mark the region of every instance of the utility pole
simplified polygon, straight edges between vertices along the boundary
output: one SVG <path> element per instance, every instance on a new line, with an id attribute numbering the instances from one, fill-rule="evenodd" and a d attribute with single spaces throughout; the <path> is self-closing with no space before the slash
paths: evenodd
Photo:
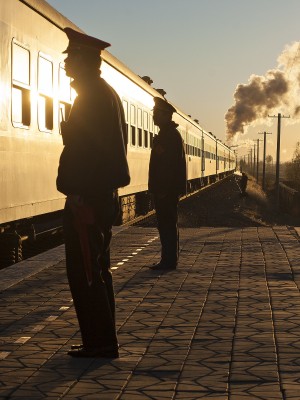
<path id="1" fill-rule="evenodd" d="M 255 174 L 255 170 L 256 158 L 256 144 L 254 144 L 253 158 L 254 160 L 253 165 L 253 169 L 252 173 L 254 177 Z"/>
<path id="2" fill-rule="evenodd" d="M 278 119 L 277 128 L 277 142 L 276 161 L 276 179 L 275 183 L 276 189 L 276 204 L 278 210 L 279 208 L 279 186 L 280 166 L 280 145 L 281 125 L 281 119 L 284 118 L 290 118 L 290 116 L 287 117 L 280 114 L 279 112 L 277 116 L 269 116 L 269 117 Z"/>
<path id="3" fill-rule="evenodd" d="M 240 144 L 228 146 L 229 150 L 230 149 L 242 146 L 242 145 L 246 143 L 238 143 Z M 233 151 L 235 155 L 236 168 L 238 166 L 237 157 L 237 149 L 234 149 Z M 228 156 L 229 158 L 229 164 L 230 162 L 230 152 Z M 241 157 L 240 159 L 240 170 L 241 168 Z"/>
<path id="4" fill-rule="evenodd" d="M 257 163 L 256 167 L 257 165 L 256 172 L 256 180 L 258 184 L 259 174 L 259 142 L 261 141 L 260 139 L 256 139 L 257 143 Z"/>
<path id="5" fill-rule="evenodd" d="M 269 134 L 273 134 L 268 132 L 264 131 L 266 132 L 260 132 L 257 134 L 263 134 L 264 136 L 264 142 L 263 159 L 263 171 L 262 184 L 262 188 L 264 192 L 265 190 L 265 172 L 266 156 L 266 135 Z"/>

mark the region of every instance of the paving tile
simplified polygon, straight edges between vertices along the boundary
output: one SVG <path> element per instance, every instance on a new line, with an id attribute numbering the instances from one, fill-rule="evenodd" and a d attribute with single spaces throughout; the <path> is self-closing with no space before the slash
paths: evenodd
<path id="1" fill-rule="evenodd" d="M 18 275 L 16 267 L 3 273 L 1 300 L 0 359 L 0 398 L 38 399 L 99 399 L 103 400 L 186 399 L 238 400 L 251 399 L 281 400 L 300 399 L 300 267 L 299 240 L 292 230 L 285 227 L 233 228 L 190 228 L 181 230 L 181 255 L 179 269 L 168 274 L 154 272 L 144 267 L 159 260 L 160 246 L 156 229 L 132 227 L 120 231 L 112 241 L 112 263 L 117 266 L 123 258 L 128 260 L 113 271 L 117 306 L 117 321 L 121 358 L 116 360 L 86 359 L 73 359 L 65 355 L 71 344 L 80 342 L 77 323 L 65 274 L 63 247 L 26 262 L 22 267 L 28 267 L 28 273 Z"/>

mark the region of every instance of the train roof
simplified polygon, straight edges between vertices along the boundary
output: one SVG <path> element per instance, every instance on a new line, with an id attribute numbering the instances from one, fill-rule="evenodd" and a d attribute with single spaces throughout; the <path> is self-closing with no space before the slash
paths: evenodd
<path id="1" fill-rule="evenodd" d="M 48 3 L 44 0 L 18 0 L 22 3 L 24 3 L 50 22 L 62 30 L 67 27 L 70 27 L 82 33 L 86 33 L 72 22 L 56 10 Z M 109 64 L 125 75 L 144 89 L 152 94 L 152 95 L 161 97 L 161 95 L 141 78 L 133 72 L 124 64 L 106 50 L 101 53 L 101 57 Z"/>
<path id="2" fill-rule="evenodd" d="M 43 0 L 18 0 L 22 3 L 26 5 L 32 9 L 57 27 L 62 30 L 66 27 L 70 27 L 83 33 L 86 33 L 71 21 L 51 6 L 47 1 Z M 158 97 L 162 97 L 160 93 L 156 91 L 156 89 L 152 87 L 120 61 L 106 50 L 101 53 L 101 56 L 105 61 L 131 80 L 143 89 L 152 95 Z M 217 140 L 213 135 L 206 131 L 196 122 L 190 117 L 186 114 L 178 109 L 175 105 L 170 102 L 176 109 L 178 114 L 193 124 L 201 129 L 206 135 L 211 136 L 215 140 Z M 230 148 L 225 144 L 221 142 L 223 146 L 228 148 L 230 151 Z"/>
<path id="3" fill-rule="evenodd" d="M 58 28 L 63 29 L 68 26 L 69 26 L 76 30 L 83 32 L 81 29 L 56 10 L 48 3 L 44 0 L 18 0 L 22 3 L 23 3 L 28 6 L 46 19 L 58 27 Z"/>

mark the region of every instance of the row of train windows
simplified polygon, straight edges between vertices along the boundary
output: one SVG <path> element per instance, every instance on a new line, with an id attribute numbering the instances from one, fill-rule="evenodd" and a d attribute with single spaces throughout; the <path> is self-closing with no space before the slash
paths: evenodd
<path id="1" fill-rule="evenodd" d="M 154 136 L 158 133 L 158 128 L 154 124 L 153 119 L 153 115 L 148 111 L 129 103 L 127 100 L 123 100 L 123 105 L 126 123 L 127 125 L 127 142 L 132 146 L 136 147 L 152 148 L 153 140 Z"/>
<path id="2" fill-rule="evenodd" d="M 127 130 L 127 145 L 129 142 L 131 146 L 137 147 L 152 148 L 153 142 L 153 140 L 155 135 L 153 132 L 149 132 L 146 130 L 141 129 L 143 128 L 137 128 L 137 130 L 135 126 L 130 126 L 130 130 L 129 131 L 129 126 L 130 125 L 126 124 Z"/>
<path id="3" fill-rule="evenodd" d="M 201 156 L 207 159 L 209 159 L 216 160 L 216 156 L 215 154 L 208 151 L 203 151 L 202 153 L 201 149 L 190 145 L 186 144 L 186 154 L 189 155 L 198 157 L 202 157 Z"/>
<path id="4" fill-rule="evenodd" d="M 29 50 L 14 40 L 12 42 L 12 121 L 15 127 L 29 127 L 31 123 L 31 113 L 32 89 L 30 67 L 30 54 Z M 54 113 L 53 96 L 54 90 L 53 73 L 54 69 L 52 59 L 40 52 L 38 55 L 37 68 L 37 94 L 38 124 L 40 131 L 52 131 L 54 127 Z M 133 146 L 148 148 L 152 148 L 153 140 L 154 136 L 158 133 L 158 129 L 153 122 L 153 117 L 151 113 L 134 105 L 123 99 L 123 104 L 127 128 L 127 143 Z M 73 94 L 70 84 L 71 80 L 66 74 L 62 64 L 60 64 L 58 74 L 59 118 L 58 124 L 63 119 L 67 119 L 71 106 Z M 186 154 L 201 157 L 201 151 L 196 142 L 197 146 L 186 144 Z M 210 159 L 216 159 L 216 155 L 204 150 L 204 157 Z M 199 141 L 198 139 L 188 135 L 188 139 L 189 143 Z M 224 158 L 219 157 L 220 160 Z"/>
<path id="5" fill-rule="evenodd" d="M 37 85 L 36 100 L 34 96 L 33 86 L 31 80 L 31 74 L 30 51 L 14 40 L 12 42 L 12 95 L 11 99 L 12 119 L 13 125 L 17 127 L 29 127 L 31 124 L 31 104 L 34 99 L 37 104 L 37 110 L 38 126 L 41 131 L 52 131 L 54 127 L 54 106 L 53 102 L 54 90 L 54 69 L 52 59 L 39 51 L 37 63 Z M 72 92 L 70 84 L 71 80 L 66 75 L 64 68 L 60 64 L 58 74 L 59 117 L 59 119 L 66 119 L 71 107 L 72 96 Z"/>
<path id="6" fill-rule="evenodd" d="M 207 159 L 216 159 L 216 158 L 215 154 L 211 153 L 207 151 L 202 152 L 201 149 L 198 148 L 190 145 L 186 145 L 186 151 L 187 155 L 193 155 L 191 156 L 201 157 L 201 156 Z"/>

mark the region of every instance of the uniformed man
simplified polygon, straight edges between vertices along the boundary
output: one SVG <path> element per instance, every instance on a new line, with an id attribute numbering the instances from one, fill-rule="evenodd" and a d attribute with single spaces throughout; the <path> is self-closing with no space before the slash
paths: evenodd
<path id="1" fill-rule="evenodd" d="M 242 175 L 240 181 L 241 194 L 242 196 L 246 196 L 246 191 L 248 179 L 248 177 L 246 173 L 242 172 Z"/>
<path id="2" fill-rule="evenodd" d="M 154 124 L 160 128 L 158 135 L 154 138 L 149 167 L 149 190 L 153 195 L 161 244 L 161 259 L 159 263 L 150 267 L 152 270 L 169 270 L 176 269 L 178 261 L 178 252 L 179 238 L 177 222 L 178 216 L 177 212 L 179 197 L 186 193 L 186 164 L 184 146 L 181 136 L 177 129 L 178 125 L 172 120 L 172 114 L 177 110 L 165 100 L 159 97 L 154 98 L 155 105 L 153 111 L 153 116 Z"/>
<path id="3" fill-rule="evenodd" d="M 118 357 L 118 343 L 115 324 L 115 304 L 112 277 L 110 270 L 110 245 L 112 224 L 118 210 L 117 188 L 127 185 L 130 181 L 124 141 L 126 129 L 123 107 L 117 93 L 101 78 L 99 69 L 101 63 L 100 52 L 110 44 L 78 32 L 70 28 L 64 28 L 69 40 L 69 44 L 66 50 L 65 68 L 67 76 L 73 78 L 72 87 L 78 92 L 68 120 L 61 123 L 61 130 L 64 147 L 60 159 L 57 180 L 57 189 L 67 196 L 64 214 L 64 226 L 67 274 L 81 333 L 82 343 L 72 347 L 68 354 L 75 357 Z"/>

